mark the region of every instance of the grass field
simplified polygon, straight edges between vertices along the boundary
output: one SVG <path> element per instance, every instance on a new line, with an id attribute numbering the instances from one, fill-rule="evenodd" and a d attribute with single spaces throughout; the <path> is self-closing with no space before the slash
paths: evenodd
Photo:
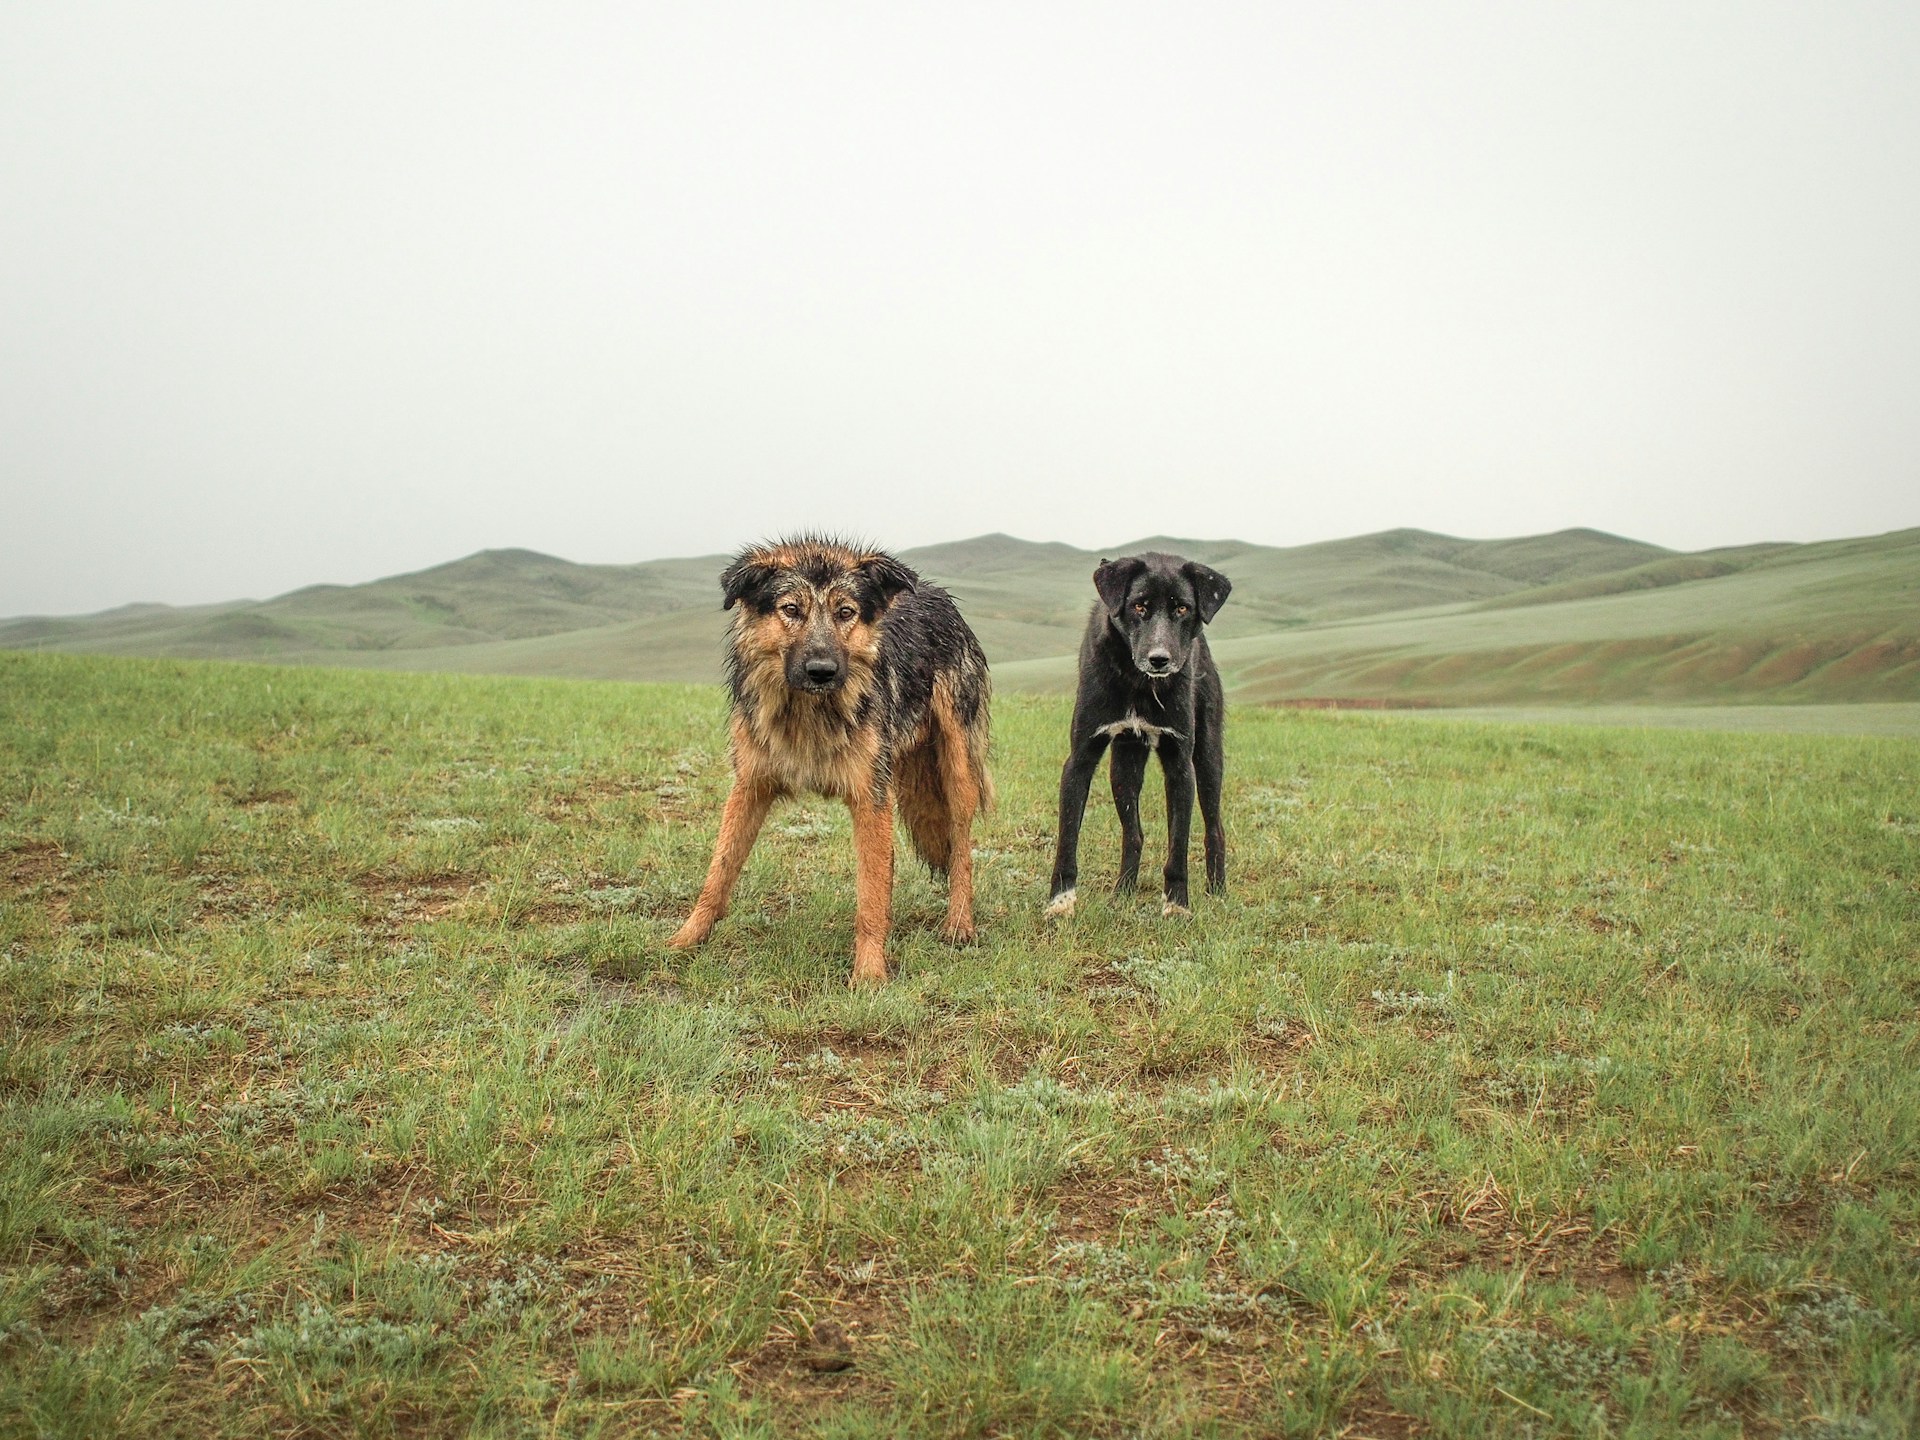
<path id="1" fill-rule="evenodd" d="M 1064 703 L 1010 696 L 996 710 L 998 808 L 978 838 L 983 943 L 960 952 L 938 943 L 939 890 L 903 863 L 890 987 L 850 992 L 851 849 L 846 816 L 821 803 L 779 811 L 715 940 L 689 957 L 662 949 L 699 883 L 725 785 L 721 699 L 712 690 L 0 654 L 0 1435 L 1682 1436 L 1902 1437 L 1920 1429 L 1920 748 L 1904 739 L 1519 726 L 1237 708 L 1228 721 L 1233 895 L 1163 922 L 1156 897 L 1101 899 L 1119 848 L 1109 812 L 1089 824 L 1079 916 L 1041 920 Z M 820 1321 L 848 1336 L 848 1357 L 807 1340 Z"/>
<path id="2" fill-rule="evenodd" d="M 1382 713 L 1410 721 L 1435 720 L 1456 722 L 1462 719 L 1541 726 L 1596 725 L 1619 727 L 1653 727 L 1786 734 L 1888 736 L 1920 739 L 1920 702 L 1828 704 L 1617 705 L 1476 707 L 1468 711 L 1421 709 L 1388 710 Z"/>

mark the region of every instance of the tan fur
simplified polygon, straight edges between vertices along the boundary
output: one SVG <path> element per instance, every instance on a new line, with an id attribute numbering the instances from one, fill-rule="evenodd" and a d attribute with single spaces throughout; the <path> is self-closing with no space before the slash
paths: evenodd
<path id="1" fill-rule="evenodd" d="M 884 983 L 889 973 L 884 947 L 890 929 L 893 870 L 893 832 L 890 806 L 862 799 L 851 802 L 856 860 L 856 904 L 855 941 L 852 984 Z"/>
<path id="2" fill-rule="evenodd" d="M 727 800 L 709 874 L 688 920 L 668 943 L 674 948 L 687 948 L 704 940 L 718 921 L 727 913 L 729 897 L 776 796 L 774 790 L 768 785 L 736 782 Z"/>

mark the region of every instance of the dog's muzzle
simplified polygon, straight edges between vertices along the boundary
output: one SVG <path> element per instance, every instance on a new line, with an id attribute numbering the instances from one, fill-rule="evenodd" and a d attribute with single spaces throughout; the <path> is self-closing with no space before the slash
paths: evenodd
<path id="1" fill-rule="evenodd" d="M 802 664 L 802 688 L 815 693 L 825 693 L 838 688 L 844 681 L 844 666 L 830 659 L 810 659 Z"/>

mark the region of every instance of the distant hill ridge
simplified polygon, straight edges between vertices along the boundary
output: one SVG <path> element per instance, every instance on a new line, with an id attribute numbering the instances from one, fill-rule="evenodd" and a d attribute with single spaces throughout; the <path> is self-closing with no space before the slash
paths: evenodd
<path id="1" fill-rule="evenodd" d="M 1157 536 L 1095 550 L 995 533 L 900 552 L 904 560 L 953 591 L 984 643 L 1003 688 L 1057 688 L 1070 682 L 1072 656 L 1092 598 L 1090 574 L 1101 558 L 1153 549 L 1188 555 L 1228 572 L 1236 589 L 1211 631 L 1230 683 L 1242 699 L 1350 698 L 1389 703 L 1633 698 L 1920 698 L 1911 646 L 1920 645 L 1920 530 L 1814 544 L 1765 544 L 1687 553 L 1580 527 L 1542 535 L 1477 541 L 1406 528 L 1293 547 Z M 715 676 L 722 632 L 717 555 L 592 566 L 510 547 L 363 584 L 310 586 L 271 599 L 179 608 L 139 603 L 88 616 L 0 621 L 0 648 L 632 679 L 708 680 Z"/>

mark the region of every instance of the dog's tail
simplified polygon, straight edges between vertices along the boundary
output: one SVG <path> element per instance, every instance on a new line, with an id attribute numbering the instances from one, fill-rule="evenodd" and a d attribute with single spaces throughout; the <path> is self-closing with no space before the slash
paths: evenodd
<path id="1" fill-rule="evenodd" d="M 987 703 L 983 697 L 973 722 L 966 727 L 966 749 L 969 768 L 979 796 L 978 806 L 982 814 L 994 808 L 997 797 L 988 762 L 990 736 Z"/>
<path id="2" fill-rule="evenodd" d="M 901 756 L 896 762 L 892 776 L 897 811 L 918 856 L 937 874 L 945 874 L 951 861 L 951 813 L 941 771 L 940 740 L 938 736 Z"/>
<path id="3" fill-rule="evenodd" d="M 988 767 L 989 719 L 983 683 L 965 720 L 950 687 L 943 684 L 936 689 L 931 734 L 897 761 L 893 778 L 897 808 L 917 853 L 936 874 L 945 874 L 951 864 L 955 804 L 970 792 L 972 809 L 976 815 L 992 807 L 996 796 Z"/>
<path id="4" fill-rule="evenodd" d="M 983 813 L 992 809 L 997 798 L 988 764 L 990 744 L 990 712 L 993 687 L 984 656 L 975 640 L 953 686 L 953 720 L 964 733 L 968 767 L 978 795 L 978 808 Z"/>

